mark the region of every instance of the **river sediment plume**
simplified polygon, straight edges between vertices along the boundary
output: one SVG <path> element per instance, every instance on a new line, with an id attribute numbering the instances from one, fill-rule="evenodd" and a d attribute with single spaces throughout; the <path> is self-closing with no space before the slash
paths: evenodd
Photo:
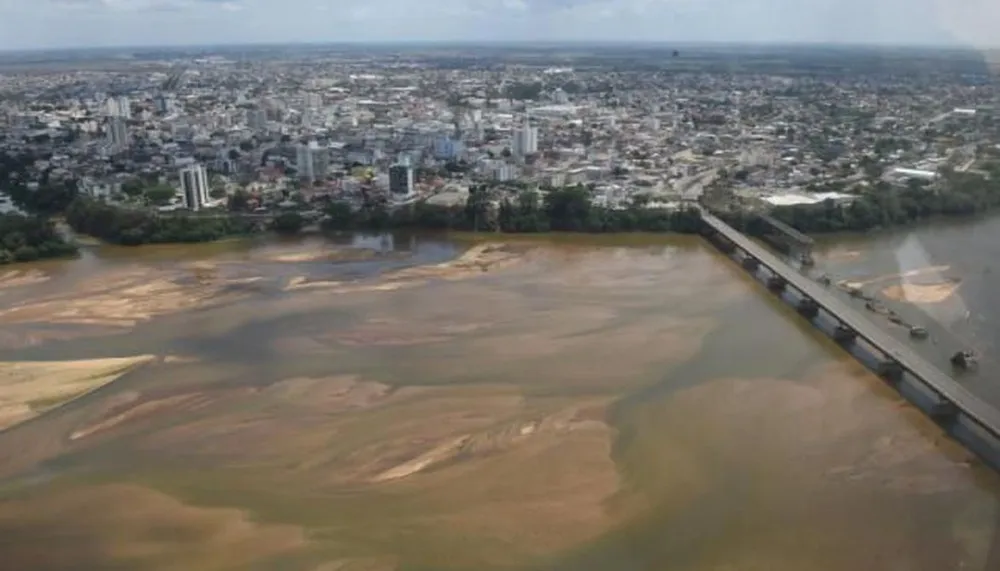
<path id="1" fill-rule="evenodd" d="M 854 362 L 817 367 L 801 380 L 773 378 L 722 378 L 679 391 L 674 397 L 641 405 L 633 427 L 645 435 L 622 458 L 646 495 L 634 500 L 663 506 L 664 533 L 684 533 L 684 561 L 664 568 L 698 571 L 722 568 L 784 571 L 866 569 L 885 552 L 904 554 L 900 569 L 950 569 L 959 544 L 929 554 L 923 545 L 937 534 L 952 533 L 949 519 L 964 506 L 976 506 L 990 497 L 976 487 L 977 476 L 969 467 L 971 455 L 946 438 L 938 428 Z M 920 511 L 920 502 L 936 502 L 955 508 L 934 518 L 934 527 L 909 515 Z M 711 518 L 696 517 L 698 513 L 714 513 Z"/>
<path id="2" fill-rule="evenodd" d="M 39 571 L 75 569 L 109 569 L 124 565 L 129 568 L 165 570 L 171 569 L 242 570 L 263 560 L 292 553 L 305 547 L 308 541 L 301 529 L 286 525 L 254 523 L 245 512 L 234 509 L 192 507 L 162 493 L 133 485 L 104 485 L 83 487 L 0 502 L 0 531 L 5 537 L 20 539 L 5 542 L 3 550 L 4 564 L 6 568 Z M 64 545 L 73 545 L 75 549 L 64 549 Z"/>
<path id="3" fill-rule="evenodd" d="M 259 495 L 276 481 L 297 491 L 296 496 L 325 498 L 324 528 L 329 532 L 363 529 L 371 542 L 405 533 L 435 544 L 459 533 L 477 549 L 464 550 L 433 568 L 454 569 L 477 562 L 509 563 L 571 547 L 608 529 L 624 517 L 606 504 L 620 489 L 617 467 L 611 457 L 612 430 L 603 420 L 607 399 L 554 397 L 527 399 L 514 387 L 408 387 L 392 390 L 385 385 L 351 377 L 289 379 L 215 407 L 176 426 L 148 434 L 139 433 L 131 447 L 137 462 L 148 468 L 158 465 L 157 457 L 181 456 L 202 466 L 210 458 L 225 458 L 233 464 L 255 467 L 232 481 L 233 487 Z M 181 495 L 216 482 L 226 471 L 155 479 L 157 487 Z M 367 497 L 371 512 L 342 520 L 336 515 L 342 493 L 349 491 L 352 505 Z M 381 513 L 379 496 L 395 497 L 392 520 L 384 520 L 378 533 L 365 522 Z M 390 540 L 382 548 L 391 556 L 414 556 Z M 304 507 L 298 517 L 310 518 L 318 506 Z M 299 501 L 289 497 L 289 510 Z"/>
<path id="4" fill-rule="evenodd" d="M 71 405 L 0 434 L 0 531 L 16 539 L 0 555 L 29 569 L 279 569 L 291 571 L 606 569 L 841 571 L 888 560 L 912 571 L 952 569 L 995 527 L 996 488 L 971 458 L 884 384 L 809 329 L 733 265 L 693 241 L 632 247 L 552 246 L 533 240 L 524 249 L 483 243 L 454 262 L 400 270 L 397 264 L 365 266 L 364 272 L 322 264 L 247 263 L 252 253 L 232 263 L 186 263 L 181 282 L 175 261 L 159 260 L 152 269 L 133 267 L 129 284 L 103 288 L 88 280 L 80 291 L 111 295 L 165 278 L 196 292 L 239 274 L 265 276 L 266 293 L 221 305 L 208 298 L 192 312 L 160 319 L 124 335 L 33 348 L 28 355 L 88 354 L 94 350 L 173 355 Z M 53 301 L 51 282 L 32 301 Z M 279 286 L 298 273 L 309 274 L 282 292 Z"/>
<path id="5" fill-rule="evenodd" d="M 154 360 L 154 356 L 145 355 L 133 357 L 60 362 L 0 362 L 0 428 L 5 428 L 34 417 L 49 409 L 113 381 L 132 368 Z"/>

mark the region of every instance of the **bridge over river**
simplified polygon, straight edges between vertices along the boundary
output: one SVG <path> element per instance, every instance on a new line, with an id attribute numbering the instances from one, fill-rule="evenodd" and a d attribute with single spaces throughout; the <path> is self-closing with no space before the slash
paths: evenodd
<path id="1" fill-rule="evenodd" d="M 710 242 L 741 265 L 772 292 L 795 306 L 800 314 L 833 338 L 853 355 L 872 368 L 912 403 L 927 414 L 947 432 L 994 468 L 1000 470 L 1000 411 L 970 392 L 949 375 L 937 368 L 905 344 L 881 329 L 829 290 L 805 276 L 768 250 L 706 210 L 702 209 L 703 231 Z"/>

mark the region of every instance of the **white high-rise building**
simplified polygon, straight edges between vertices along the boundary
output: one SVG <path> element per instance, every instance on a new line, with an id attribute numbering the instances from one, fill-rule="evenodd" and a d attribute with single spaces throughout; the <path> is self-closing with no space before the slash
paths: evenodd
<path id="1" fill-rule="evenodd" d="M 210 200 L 208 179 L 205 167 L 199 164 L 194 164 L 180 171 L 181 190 L 185 207 L 195 211 L 199 210 L 205 206 Z"/>
<path id="2" fill-rule="evenodd" d="M 316 177 L 313 158 L 313 153 L 308 145 L 299 145 L 297 148 L 297 159 L 296 163 L 299 179 L 314 182 Z"/>
<path id="3" fill-rule="evenodd" d="M 329 160 L 328 149 L 321 147 L 316 141 L 312 141 L 308 144 L 304 145 L 299 145 L 296 150 L 298 175 L 301 180 L 305 180 L 311 183 L 326 176 Z"/>
<path id="4" fill-rule="evenodd" d="M 125 118 L 115 116 L 108 119 L 106 126 L 106 130 L 107 140 L 113 152 L 117 153 L 125 150 L 129 148 L 130 143 L 128 130 Z"/>
<path id="5" fill-rule="evenodd" d="M 107 115 L 111 117 L 120 117 L 126 119 L 126 120 L 131 118 L 131 106 L 129 98 L 124 96 L 120 97 L 111 97 L 105 103 Z"/>
<path id="6" fill-rule="evenodd" d="M 538 137 L 539 131 L 537 127 L 531 127 L 527 119 L 522 127 L 514 131 L 511 151 L 514 156 L 521 157 L 537 153 L 538 149 Z"/>

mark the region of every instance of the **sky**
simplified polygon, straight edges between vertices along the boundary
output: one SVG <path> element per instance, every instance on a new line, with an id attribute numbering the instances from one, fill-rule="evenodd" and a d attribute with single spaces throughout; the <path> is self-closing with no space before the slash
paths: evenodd
<path id="1" fill-rule="evenodd" d="M 908 45 L 952 45 L 982 48 L 1000 43 L 1000 0 L 0 0 L 0 50 L 77 47 L 196 45 L 319 42 L 502 41 L 629 41 L 684 42 L 901 44 Z"/>

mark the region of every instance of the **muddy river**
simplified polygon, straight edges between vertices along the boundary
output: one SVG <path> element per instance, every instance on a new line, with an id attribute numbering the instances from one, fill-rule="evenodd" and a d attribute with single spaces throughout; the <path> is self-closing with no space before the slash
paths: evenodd
<path id="1" fill-rule="evenodd" d="M 360 571 L 403 570 L 514 570 L 719 571 L 987 570 L 1000 568 L 997 534 L 1000 481 L 876 379 L 698 239 L 662 238 L 515 239 L 502 243 L 394 235 L 134 249 L 88 248 L 79 259 L 0 269 L 0 544 L 0 557 L 10 569 L 251 570 Z M 845 279 L 870 280 L 886 269 L 853 251 L 874 251 L 867 244 L 841 243 L 826 246 L 822 264 Z M 899 298 L 898 277 L 878 287 Z"/>

